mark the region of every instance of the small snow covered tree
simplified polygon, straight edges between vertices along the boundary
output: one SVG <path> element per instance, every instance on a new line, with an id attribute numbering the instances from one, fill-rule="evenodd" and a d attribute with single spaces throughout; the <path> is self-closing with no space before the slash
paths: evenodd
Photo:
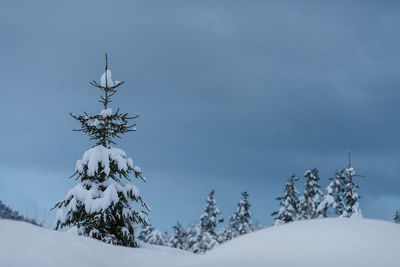
<path id="1" fill-rule="evenodd" d="M 248 199 L 249 195 L 247 192 L 242 192 L 242 199 L 239 201 L 237 210 L 234 213 L 230 220 L 230 224 L 232 229 L 239 235 L 241 235 L 249 233 L 254 231 L 254 227 L 252 222 L 251 219 L 251 214 L 249 210 L 250 206 Z"/>
<path id="2" fill-rule="evenodd" d="M 348 152 L 349 162 L 348 169 L 347 167 L 344 171 L 345 180 L 344 189 L 345 209 L 343 212 L 341 216 L 346 217 L 352 217 L 353 214 L 361 214 L 361 212 L 359 208 L 359 201 L 360 197 L 356 191 L 356 189 L 360 187 L 354 182 L 354 177 L 358 176 L 359 177 L 364 177 L 360 175 L 357 175 L 353 167 L 352 166 L 351 161 L 350 152 Z"/>
<path id="3" fill-rule="evenodd" d="M 395 212 L 394 219 L 395 224 L 396 223 L 400 223 L 400 210 L 398 210 Z"/>
<path id="4" fill-rule="evenodd" d="M 100 80 L 100 85 L 95 80 L 90 83 L 104 92 L 104 96 L 101 96 L 100 102 L 104 105 L 99 114 L 90 116 L 86 114 L 78 116 L 71 114 L 72 117 L 81 123 L 81 128 L 76 131 L 81 131 L 89 135 L 90 139 L 95 141 L 95 146 L 84 153 L 83 158 L 77 161 L 75 174 L 80 183 L 70 190 L 64 199 L 56 204 L 54 208 L 59 208 L 57 212 L 56 229 L 69 228 L 79 234 L 95 238 L 111 244 L 133 247 L 138 247 L 135 238 L 135 230 L 138 225 L 148 225 L 147 211 L 149 211 L 147 204 L 143 201 L 136 186 L 129 182 L 129 176 L 132 172 L 135 177 L 146 181 L 139 167 L 135 166 L 133 160 L 122 150 L 111 146 L 115 137 L 120 138 L 122 134 L 135 130 L 135 124 L 129 124 L 130 120 L 138 117 L 129 117 L 127 113 L 121 113 L 118 108 L 115 112 L 109 107 L 111 97 L 124 82 L 113 81 L 111 76 L 106 55 L 105 71 Z M 137 202 L 143 208 L 137 209 L 132 206 Z"/>
<path id="5" fill-rule="evenodd" d="M 359 195 L 356 191 L 356 189 L 360 187 L 358 185 L 354 183 L 353 176 L 355 175 L 355 171 L 352 167 L 345 169 L 345 174 L 346 178 L 345 185 L 345 190 L 344 194 L 346 206 L 344 211 L 343 216 L 348 217 L 350 217 L 357 210 L 358 206 Z"/>
<path id="6" fill-rule="evenodd" d="M 194 246 L 198 241 L 198 239 L 201 234 L 201 226 L 198 224 L 197 224 L 187 227 L 186 232 L 186 237 L 184 245 L 184 249 L 187 250 L 191 251 L 195 250 Z"/>
<path id="7" fill-rule="evenodd" d="M 216 246 L 218 245 L 217 236 L 214 236 L 212 235 L 208 232 L 200 232 L 200 234 L 198 235 L 196 240 L 192 246 L 191 249 L 192 252 L 197 254 L 201 254 L 206 252 L 212 249 Z"/>
<path id="8" fill-rule="evenodd" d="M 295 186 L 295 182 L 298 181 L 298 177 L 292 175 L 288 181 L 285 186 L 284 195 L 280 197 L 276 198 L 276 200 L 280 201 L 280 206 L 281 206 L 279 210 L 272 213 L 271 215 L 275 216 L 275 225 L 278 225 L 294 221 L 296 220 L 298 212 L 299 201 L 298 196 L 298 192 Z"/>
<path id="9" fill-rule="evenodd" d="M 217 234 L 218 235 L 217 240 L 219 244 L 225 243 L 226 242 L 236 237 L 237 236 L 234 230 L 228 225 L 229 226 L 220 229 Z"/>
<path id="10" fill-rule="evenodd" d="M 330 178 L 330 182 L 326 189 L 326 193 L 318 207 L 317 213 L 318 213 L 320 217 L 327 217 L 328 210 L 331 206 L 337 215 L 341 216 L 345 210 L 344 192 L 345 182 L 345 170 L 341 169 L 336 171 L 335 176 L 336 177 Z"/>
<path id="11" fill-rule="evenodd" d="M 137 237 L 137 239 L 145 243 L 147 243 L 147 239 L 151 234 L 154 229 L 155 228 L 150 225 L 145 225 L 147 226 L 144 226 Z"/>
<path id="12" fill-rule="evenodd" d="M 180 249 L 184 249 L 187 236 L 185 229 L 183 228 L 179 222 L 176 222 L 178 223 L 174 226 L 173 227 L 173 231 L 169 240 L 168 245 L 168 246 Z"/>
<path id="13" fill-rule="evenodd" d="M 160 231 L 154 228 L 153 226 L 148 225 L 143 228 L 138 237 L 139 240 L 143 242 L 148 244 L 162 246 L 166 246 L 168 243 L 168 234 Z"/>
<path id="14" fill-rule="evenodd" d="M 314 169 L 306 171 L 304 176 L 307 180 L 304 187 L 304 195 L 300 198 L 299 209 L 299 219 L 311 219 L 319 217 L 318 211 L 318 207 L 320 203 L 320 197 L 322 193 L 319 188 L 320 188 L 319 183 L 320 178 L 318 173 L 318 169 L 314 168 Z"/>
<path id="15" fill-rule="evenodd" d="M 223 219 L 217 219 L 217 216 L 221 213 L 216 205 L 216 201 L 214 197 L 215 193 L 213 189 L 206 200 L 206 206 L 203 213 L 200 218 L 200 232 L 195 243 L 192 248 L 193 253 L 203 253 L 215 247 L 218 243 L 218 238 L 217 234 L 215 230 L 218 223 L 223 222 Z"/>
<path id="16" fill-rule="evenodd" d="M 203 232 L 209 232 L 212 236 L 216 236 L 215 228 L 216 228 L 218 223 L 223 222 L 223 219 L 217 219 L 217 216 L 221 214 L 221 213 L 217 206 L 216 205 L 216 201 L 214 195 L 215 194 L 214 190 L 212 190 L 209 195 L 209 196 L 206 201 L 206 206 L 204 212 L 201 216 L 200 218 L 201 224 L 201 228 Z"/>

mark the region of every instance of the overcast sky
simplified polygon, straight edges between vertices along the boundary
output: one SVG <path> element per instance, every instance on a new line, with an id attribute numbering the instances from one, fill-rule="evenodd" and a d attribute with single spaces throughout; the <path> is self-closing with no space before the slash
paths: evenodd
<path id="1" fill-rule="evenodd" d="M 249 191 L 253 220 L 264 225 L 272 225 L 273 219 L 269 214 L 279 207 L 274 198 L 282 194 L 285 182 L 294 173 L 299 176 L 298 189 L 302 191 L 305 170 L 316 167 L 320 169 L 321 187 L 325 188 L 336 169 L 347 167 L 347 151 L 351 149 L 354 168 L 367 178 L 359 178 L 362 211 L 365 217 L 391 220 L 396 208 L 400 209 L 400 123 L 400 2 L 392 1 L 213 1 L 2 1 L 0 5 L 0 52 L 1 106 L 0 200 L 24 214 L 42 219 L 49 213 L 51 226 L 53 213 L 47 212 L 77 182 L 68 178 L 74 171 L 76 161 L 93 143 L 83 133 L 71 132 L 80 125 L 68 113 L 98 113 L 101 108 L 98 89 L 90 86 L 88 82 L 101 76 L 104 66 L 104 53 L 108 52 L 113 78 L 127 82 L 115 96 L 111 106 L 133 115 L 138 114 L 137 132 L 126 134 L 118 144 L 142 169 L 149 182 L 134 181 L 151 208 L 150 218 L 153 224 L 163 230 L 168 230 L 178 220 L 185 224 L 199 220 L 209 190 L 215 189 L 217 203 L 226 219 L 231 216 L 243 190 Z"/>

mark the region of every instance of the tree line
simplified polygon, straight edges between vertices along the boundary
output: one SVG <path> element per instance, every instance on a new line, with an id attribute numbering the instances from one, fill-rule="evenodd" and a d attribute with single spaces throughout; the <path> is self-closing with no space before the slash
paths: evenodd
<path id="1" fill-rule="evenodd" d="M 343 217 L 350 217 L 359 214 L 359 201 L 360 197 L 356 191 L 359 187 L 354 181 L 354 177 L 361 176 L 356 174 L 355 169 L 351 166 L 350 155 L 349 151 L 349 167 L 337 170 L 332 178 L 329 178 L 330 182 L 326 189 L 325 195 L 321 192 L 319 183 L 320 179 L 318 169 L 316 168 L 306 171 L 304 176 L 306 180 L 304 187 L 304 193 L 300 197 L 294 183 L 300 179 L 294 175 L 291 176 L 285 186 L 284 192 L 283 196 L 276 198 L 280 203 L 280 209 L 272 213 L 272 216 L 275 216 L 275 225 L 286 223 L 298 220 L 302 220 L 327 217 L 330 211 L 338 216 Z"/>
<path id="2" fill-rule="evenodd" d="M 317 168 L 306 171 L 304 175 L 305 180 L 304 189 L 304 193 L 300 196 L 295 184 L 300 179 L 295 175 L 291 176 L 285 186 L 283 195 L 275 199 L 279 201 L 280 209 L 270 214 L 274 217 L 274 224 L 275 226 L 299 220 L 305 220 L 319 218 L 324 218 L 334 214 L 341 217 L 351 217 L 357 215 L 361 215 L 358 201 L 360 197 L 356 191 L 359 186 L 354 181 L 354 177 L 357 176 L 350 162 L 348 168 L 336 170 L 334 177 L 330 178 L 325 194 L 321 192 L 319 183 L 320 179 L 319 172 Z M 203 253 L 210 250 L 216 246 L 241 235 L 255 231 L 253 230 L 264 228 L 260 225 L 255 227 L 251 219 L 249 196 L 247 192 L 242 192 L 242 199 L 239 201 L 237 209 L 231 217 L 226 225 L 217 230 L 218 223 L 222 223 L 223 219 L 216 218 L 221 213 L 216 205 L 215 192 L 211 191 L 206 201 L 204 212 L 200 217 L 200 223 L 183 227 L 179 222 L 174 226 L 171 234 L 157 230 L 152 226 L 146 226 L 140 233 L 138 238 L 143 242 L 155 245 L 169 246 L 191 251 L 195 253 Z"/>
<path id="3" fill-rule="evenodd" d="M 167 246 L 186 250 L 200 254 L 212 249 L 216 246 L 232 239 L 238 236 L 246 234 L 260 228 L 260 226 L 256 227 L 253 223 L 251 219 L 249 196 L 248 192 L 242 192 L 241 200 L 238 202 L 236 210 L 230 218 L 226 226 L 218 228 L 225 220 L 219 217 L 221 213 L 216 204 L 215 194 L 214 190 L 209 193 L 203 213 L 200 217 L 200 223 L 192 225 L 185 228 L 178 222 L 173 226 L 173 230 L 170 235 L 166 232 L 162 232 L 151 226 L 145 226 L 137 238 L 142 241 L 149 244 Z"/>

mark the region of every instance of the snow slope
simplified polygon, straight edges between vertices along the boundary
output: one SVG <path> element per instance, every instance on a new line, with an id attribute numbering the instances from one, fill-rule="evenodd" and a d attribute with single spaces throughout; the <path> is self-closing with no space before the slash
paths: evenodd
<path id="1" fill-rule="evenodd" d="M 389 267 L 400 266 L 400 225 L 389 222 L 365 219 L 332 218 L 302 221 L 269 228 L 248 234 L 224 244 L 209 252 L 196 266 L 227 266 L 231 267 L 242 266 L 270 266 L 279 267 L 294 266 L 298 267 L 305 266 L 319 266 L 323 267 L 330 266 L 346 266 L 350 267 L 363 266 Z"/>
<path id="2" fill-rule="evenodd" d="M 398 255 L 400 251 L 400 225 L 383 221 L 363 219 L 344 219 L 335 218 L 304 221 L 269 228 L 245 235 L 224 244 L 204 255 L 196 255 L 176 249 L 147 245 L 140 249 L 136 249 L 113 246 L 92 239 L 45 229 L 25 223 L 6 220 L 0 220 L 0 266 L 20 267 L 53 266 L 61 267 L 72 266 L 77 267 L 81 266 L 88 267 L 116 266 L 157 267 L 162 266 L 209 267 L 268 266 L 279 267 L 294 266 L 298 267 L 305 266 L 347 266 L 352 267 L 361 266 L 366 267 L 370 266 L 385 267 L 400 266 L 400 261 Z"/>
<path id="3" fill-rule="evenodd" d="M 122 267 L 128 266 L 139 267 L 175 266 L 187 257 L 193 257 L 192 253 L 167 247 L 151 246 L 146 246 L 140 249 L 121 247 L 110 245 L 97 240 L 63 232 L 59 232 L 31 225 L 27 223 L 8 220 L 0 220 L 0 266 L 5 267 L 109 267 L 117 266 Z"/>

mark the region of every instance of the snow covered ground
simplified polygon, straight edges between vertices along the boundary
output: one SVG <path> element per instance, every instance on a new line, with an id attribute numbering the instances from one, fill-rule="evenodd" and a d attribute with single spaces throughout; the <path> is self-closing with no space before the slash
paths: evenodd
<path id="1" fill-rule="evenodd" d="M 171 248 L 145 245 L 143 248 L 137 249 L 113 246 L 91 239 L 41 228 L 27 223 L 5 220 L 0 220 L 0 266 L 14 267 L 41 267 L 54 266 L 61 267 L 72 266 L 76 267 L 129 266 L 143 267 L 176 266 L 208 267 L 265 266 L 281 267 L 292 266 L 347 266 L 351 267 L 360 266 L 375 266 L 383 267 L 400 266 L 400 261 L 398 255 L 400 251 L 400 225 L 383 221 L 363 219 L 343 219 L 335 218 L 304 221 L 265 229 L 237 238 L 218 247 L 204 255 L 196 255 L 183 251 Z"/>
<path id="2" fill-rule="evenodd" d="M 149 246 L 139 249 L 114 246 L 89 238 L 42 228 L 23 222 L 7 220 L 0 220 L 0 267 L 7 267 L 93 267 L 109 267 L 116 266 L 120 267 L 129 266 L 139 267 L 158 266 L 178 266 L 178 263 L 188 257 L 193 257 L 193 253 L 165 247 Z"/>
<path id="3" fill-rule="evenodd" d="M 400 261 L 398 255 L 400 251 L 400 225 L 384 221 L 360 219 L 331 218 L 297 222 L 266 229 L 246 235 L 218 247 L 207 254 L 199 266 L 272 266 L 276 267 L 291 266 L 317 266 L 321 267 L 330 266 L 346 266 L 350 267 L 361 266 L 370 266 L 383 267 L 400 266 Z"/>

